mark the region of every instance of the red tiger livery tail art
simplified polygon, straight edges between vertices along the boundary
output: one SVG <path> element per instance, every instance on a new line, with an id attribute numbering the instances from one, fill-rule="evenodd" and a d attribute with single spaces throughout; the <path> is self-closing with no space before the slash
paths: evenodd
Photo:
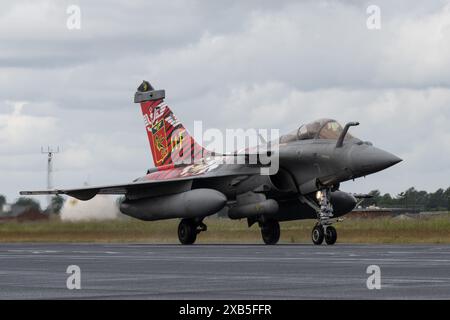
<path id="1" fill-rule="evenodd" d="M 192 163 L 202 159 L 206 150 L 195 141 L 181 123 L 175 116 L 168 105 L 164 102 L 165 94 L 165 90 L 155 90 L 147 81 L 143 81 L 136 92 L 135 99 L 135 103 L 140 103 L 153 158 L 154 164 L 158 169 L 170 168 L 177 164 L 186 163 Z"/>

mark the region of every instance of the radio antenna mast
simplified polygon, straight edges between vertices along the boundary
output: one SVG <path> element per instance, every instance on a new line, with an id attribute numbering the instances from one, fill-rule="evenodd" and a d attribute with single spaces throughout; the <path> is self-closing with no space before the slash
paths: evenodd
<path id="1" fill-rule="evenodd" d="M 53 172 L 53 155 L 59 153 L 60 151 L 59 145 L 56 150 L 48 146 L 46 151 L 42 146 L 41 149 L 41 153 L 43 154 L 47 154 L 47 190 L 51 190 L 53 187 L 53 182 L 52 178 Z M 51 211 L 50 205 L 51 207 L 51 195 L 47 196 L 48 207 Z"/>

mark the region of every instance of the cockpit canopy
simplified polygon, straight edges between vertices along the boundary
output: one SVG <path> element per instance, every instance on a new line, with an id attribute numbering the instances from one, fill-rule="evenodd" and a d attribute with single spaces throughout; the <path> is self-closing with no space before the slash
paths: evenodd
<path id="1" fill-rule="evenodd" d="M 336 121 L 332 119 L 320 119 L 310 123 L 302 125 L 296 130 L 286 135 L 280 137 L 280 143 L 285 143 L 300 140 L 320 139 L 324 139 L 337 140 L 343 131 L 343 127 Z M 354 137 L 348 133 L 346 134 L 345 140 L 351 139 Z"/>

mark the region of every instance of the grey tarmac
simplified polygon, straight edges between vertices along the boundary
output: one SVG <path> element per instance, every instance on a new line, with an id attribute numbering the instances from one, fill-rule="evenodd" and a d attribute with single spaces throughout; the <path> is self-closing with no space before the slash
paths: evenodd
<path id="1" fill-rule="evenodd" d="M 173 245 L 130 244 L 0 244 L 0 299 L 246 299 L 450 299 L 450 245 L 367 245 L 339 244 L 332 246 L 324 246 L 284 244 L 273 246 L 255 245 L 195 245 L 189 246 Z M 81 290 L 67 290 L 66 282 L 69 276 L 66 272 L 68 265 L 78 265 L 81 270 Z M 366 283 L 369 276 L 366 272 L 368 265 L 378 265 L 381 270 L 381 290 L 368 290 Z"/>

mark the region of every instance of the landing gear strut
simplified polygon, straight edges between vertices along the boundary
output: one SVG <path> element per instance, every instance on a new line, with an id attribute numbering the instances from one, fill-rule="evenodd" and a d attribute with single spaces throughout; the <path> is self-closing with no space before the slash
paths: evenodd
<path id="1" fill-rule="evenodd" d="M 332 205 L 330 201 L 331 195 L 331 188 L 326 188 L 328 189 L 321 190 L 318 194 L 319 205 L 320 207 L 317 213 L 318 217 L 318 221 L 312 231 L 312 242 L 316 245 L 321 245 L 324 239 L 327 245 L 332 245 L 336 242 L 337 238 L 337 233 L 336 229 L 332 226 L 333 220 L 333 209 Z"/>
<path id="2" fill-rule="evenodd" d="M 261 229 L 261 233 L 264 243 L 268 245 L 274 245 L 279 241 L 280 235 L 280 229 L 279 222 L 275 220 L 268 220 L 268 221 L 261 223 L 260 224 Z"/>
<path id="3" fill-rule="evenodd" d="M 198 232 L 199 233 L 207 230 L 207 226 L 201 221 L 197 221 L 194 219 L 182 219 L 179 224 L 178 229 L 178 236 L 180 243 L 184 245 L 188 245 L 193 244 L 196 240 Z"/>

